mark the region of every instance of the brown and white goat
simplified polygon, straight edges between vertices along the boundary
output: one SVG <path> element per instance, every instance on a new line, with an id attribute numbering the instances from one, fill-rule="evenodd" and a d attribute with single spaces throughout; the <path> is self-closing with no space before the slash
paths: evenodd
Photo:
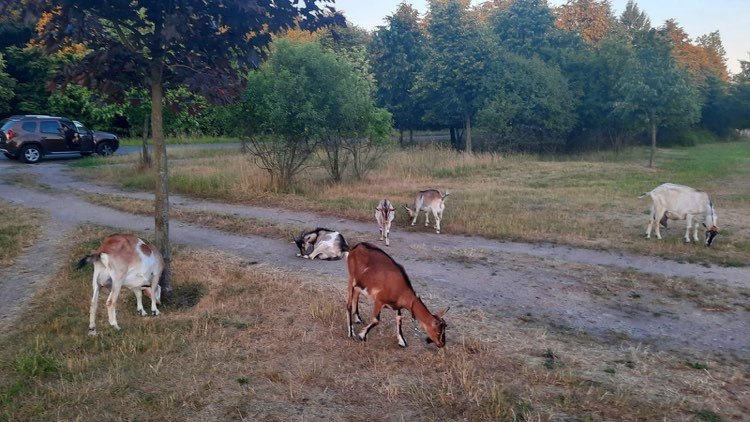
<path id="1" fill-rule="evenodd" d="M 161 289 L 159 283 L 164 265 L 162 256 L 157 249 L 132 234 L 114 234 L 105 238 L 97 249 L 79 261 L 77 266 L 78 270 L 88 263 L 93 263 L 94 269 L 92 284 L 93 292 L 90 309 L 89 335 L 96 335 L 96 312 L 100 287 L 106 287 L 111 289 L 106 302 L 109 322 L 116 330 L 120 329 L 116 319 L 116 305 L 121 288 L 125 286 L 134 292 L 137 302 L 137 310 L 142 317 L 147 315 L 142 303 L 142 294 L 145 293 L 151 300 L 151 314 L 155 316 L 160 315 L 156 305 L 160 302 Z"/>
<path id="2" fill-rule="evenodd" d="M 686 242 L 690 242 L 690 230 L 694 227 L 693 240 L 698 241 L 699 216 L 703 216 L 703 226 L 705 230 L 705 246 L 710 246 L 718 233 L 717 216 L 712 202 L 707 193 L 687 186 L 669 183 L 665 183 L 639 196 L 639 199 L 649 195 L 653 201 L 650 218 L 646 233 L 646 238 L 650 238 L 652 227 L 655 227 L 656 238 L 661 239 L 660 230 L 660 224 L 666 227 L 668 219 L 679 220 L 686 220 L 687 225 L 684 238 Z"/>
<path id="3" fill-rule="evenodd" d="M 415 225 L 420 211 L 424 211 L 425 215 L 425 226 L 429 226 L 429 214 L 432 213 L 434 217 L 436 233 L 440 234 L 440 224 L 445 206 L 444 202 L 449 193 L 447 190 L 445 194 L 441 194 L 439 190 L 431 189 L 421 191 L 416 195 L 413 208 L 409 208 L 405 203 L 401 206 L 409 212 L 409 216 L 413 218 L 411 225 Z"/>
<path id="4" fill-rule="evenodd" d="M 436 314 L 431 313 L 414 290 L 404 268 L 382 250 L 371 244 L 364 242 L 352 247 L 347 257 L 348 274 L 349 272 L 347 310 L 348 336 L 365 341 L 368 332 L 380 322 L 380 314 L 383 306 L 397 311 L 396 319 L 398 344 L 402 347 L 407 346 L 401 327 L 402 320 L 401 313 L 403 309 L 408 310 L 427 334 L 426 343 L 434 342 L 437 347 L 443 347 L 445 343 L 445 330 L 447 325 L 443 318 L 448 308 Z M 360 292 L 374 299 L 373 320 L 356 335 L 352 323 L 362 323 L 358 310 Z"/>
<path id="5" fill-rule="evenodd" d="M 380 239 L 381 241 L 385 240 L 385 245 L 389 247 L 389 235 L 391 224 L 395 217 L 395 209 L 392 204 L 388 199 L 383 199 L 377 206 L 375 210 L 375 217 L 379 227 L 380 233 Z"/>

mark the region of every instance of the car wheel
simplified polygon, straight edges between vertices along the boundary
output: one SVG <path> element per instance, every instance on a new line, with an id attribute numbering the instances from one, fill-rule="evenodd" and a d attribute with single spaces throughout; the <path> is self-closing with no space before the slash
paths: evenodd
<path id="1" fill-rule="evenodd" d="M 17 160 L 19 157 L 13 155 L 8 153 L 3 153 L 7 158 L 13 160 Z"/>
<path id="2" fill-rule="evenodd" d="M 24 146 L 21 152 L 20 156 L 25 163 L 33 164 L 39 162 L 42 157 L 42 153 L 40 148 L 35 145 Z"/>
<path id="3" fill-rule="evenodd" d="M 97 153 L 98 155 L 107 157 L 112 155 L 114 151 L 113 152 L 112 144 L 109 142 L 100 142 L 97 148 Z"/>

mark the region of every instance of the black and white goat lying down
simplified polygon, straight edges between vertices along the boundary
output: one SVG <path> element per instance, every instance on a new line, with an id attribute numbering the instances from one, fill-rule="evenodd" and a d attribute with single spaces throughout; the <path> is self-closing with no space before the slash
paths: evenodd
<path id="1" fill-rule="evenodd" d="M 298 257 L 308 258 L 312 260 L 316 258 L 326 260 L 337 260 L 342 258 L 349 250 L 349 246 L 341 233 L 333 230 L 322 228 L 317 228 L 308 232 L 303 231 L 298 237 L 292 237 L 293 241 L 299 249 Z"/>

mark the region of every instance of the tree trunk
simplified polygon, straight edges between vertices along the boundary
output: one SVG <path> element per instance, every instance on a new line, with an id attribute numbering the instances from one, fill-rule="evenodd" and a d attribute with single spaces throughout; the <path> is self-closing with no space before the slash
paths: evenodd
<path id="1" fill-rule="evenodd" d="M 166 148 L 163 130 L 163 101 L 162 64 L 156 63 L 151 66 L 151 96 L 152 108 L 151 115 L 152 133 L 154 144 L 154 153 L 157 169 L 157 177 L 155 191 L 155 244 L 162 254 L 164 259 L 164 269 L 161 280 L 162 292 L 162 300 L 168 301 L 172 298 L 171 273 L 171 248 L 169 236 L 169 208 L 168 185 L 168 172 Z"/>
<path id="2" fill-rule="evenodd" d="M 399 144 L 402 149 L 403 149 L 404 145 L 404 131 L 403 129 L 399 129 Z"/>
<path id="3" fill-rule="evenodd" d="M 414 131 L 413 129 L 409 129 L 409 139 L 410 145 L 413 145 L 414 143 Z"/>
<path id="4" fill-rule="evenodd" d="M 471 124 L 471 120 L 469 115 L 467 114 L 465 117 L 465 132 L 466 136 L 465 143 L 465 152 L 469 154 L 473 153 L 472 152 L 472 145 Z"/>
<path id="5" fill-rule="evenodd" d="M 148 145 L 149 123 L 150 117 L 148 113 L 146 113 L 144 119 L 143 134 L 143 138 L 141 158 L 141 163 L 144 168 L 151 168 L 151 159 L 149 154 Z"/>
<path id="6" fill-rule="evenodd" d="M 657 126 L 656 122 L 652 118 L 651 123 L 651 149 L 650 154 L 649 163 L 648 167 L 651 168 L 653 167 L 653 162 L 655 154 L 656 148 Z"/>

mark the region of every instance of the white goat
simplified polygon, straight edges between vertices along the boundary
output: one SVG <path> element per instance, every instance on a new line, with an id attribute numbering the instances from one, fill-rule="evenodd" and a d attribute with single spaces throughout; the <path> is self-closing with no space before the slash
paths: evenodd
<path id="1" fill-rule="evenodd" d="M 147 315 L 142 303 L 142 292 L 146 294 L 151 300 L 151 315 L 158 316 L 159 312 L 156 305 L 160 302 L 160 296 L 161 290 L 159 282 L 164 265 L 163 258 L 157 249 L 132 234 L 113 234 L 104 239 L 98 249 L 80 260 L 77 268 L 81 268 L 88 263 L 94 263 L 93 284 L 93 295 L 91 301 L 89 331 L 90 335 L 96 335 L 96 312 L 100 287 L 107 287 L 111 289 L 109 296 L 106 303 L 110 325 L 116 329 L 120 329 L 116 319 L 116 305 L 120 290 L 123 286 L 129 288 L 134 292 L 137 302 L 137 310 L 142 317 Z"/>
<path id="2" fill-rule="evenodd" d="M 401 206 L 409 212 L 409 216 L 413 218 L 411 225 L 415 225 L 420 211 L 424 211 L 425 215 L 425 226 L 429 226 L 429 215 L 430 211 L 434 215 L 436 233 L 440 234 L 440 224 L 445 206 L 444 201 L 449 194 L 448 190 L 442 195 L 439 190 L 430 189 L 428 190 L 421 191 L 416 195 L 413 208 L 409 208 L 405 203 Z"/>
<path id="3" fill-rule="evenodd" d="M 690 229 L 694 226 L 693 241 L 699 241 L 698 234 L 699 221 L 698 217 L 703 216 L 703 225 L 705 229 L 705 246 L 710 246 L 718 232 L 717 217 L 713 204 L 707 193 L 686 186 L 669 183 L 664 183 L 651 191 L 643 193 L 639 198 L 650 196 L 653 201 L 650 219 L 646 233 L 646 238 L 650 238 L 652 228 L 655 226 L 656 237 L 661 240 L 660 229 L 660 224 L 666 227 L 668 219 L 679 220 L 687 220 L 687 226 L 685 234 L 685 242 L 690 242 Z"/>
<path id="4" fill-rule="evenodd" d="M 385 245 L 389 247 L 389 235 L 391 224 L 395 217 L 395 209 L 392 204 L 388 199 L 383 199 L 377 206 L 375 210 L 375 217 L 379 227 L 380 233 L 380 239 L 381 241 L 385 240 Z"/>

